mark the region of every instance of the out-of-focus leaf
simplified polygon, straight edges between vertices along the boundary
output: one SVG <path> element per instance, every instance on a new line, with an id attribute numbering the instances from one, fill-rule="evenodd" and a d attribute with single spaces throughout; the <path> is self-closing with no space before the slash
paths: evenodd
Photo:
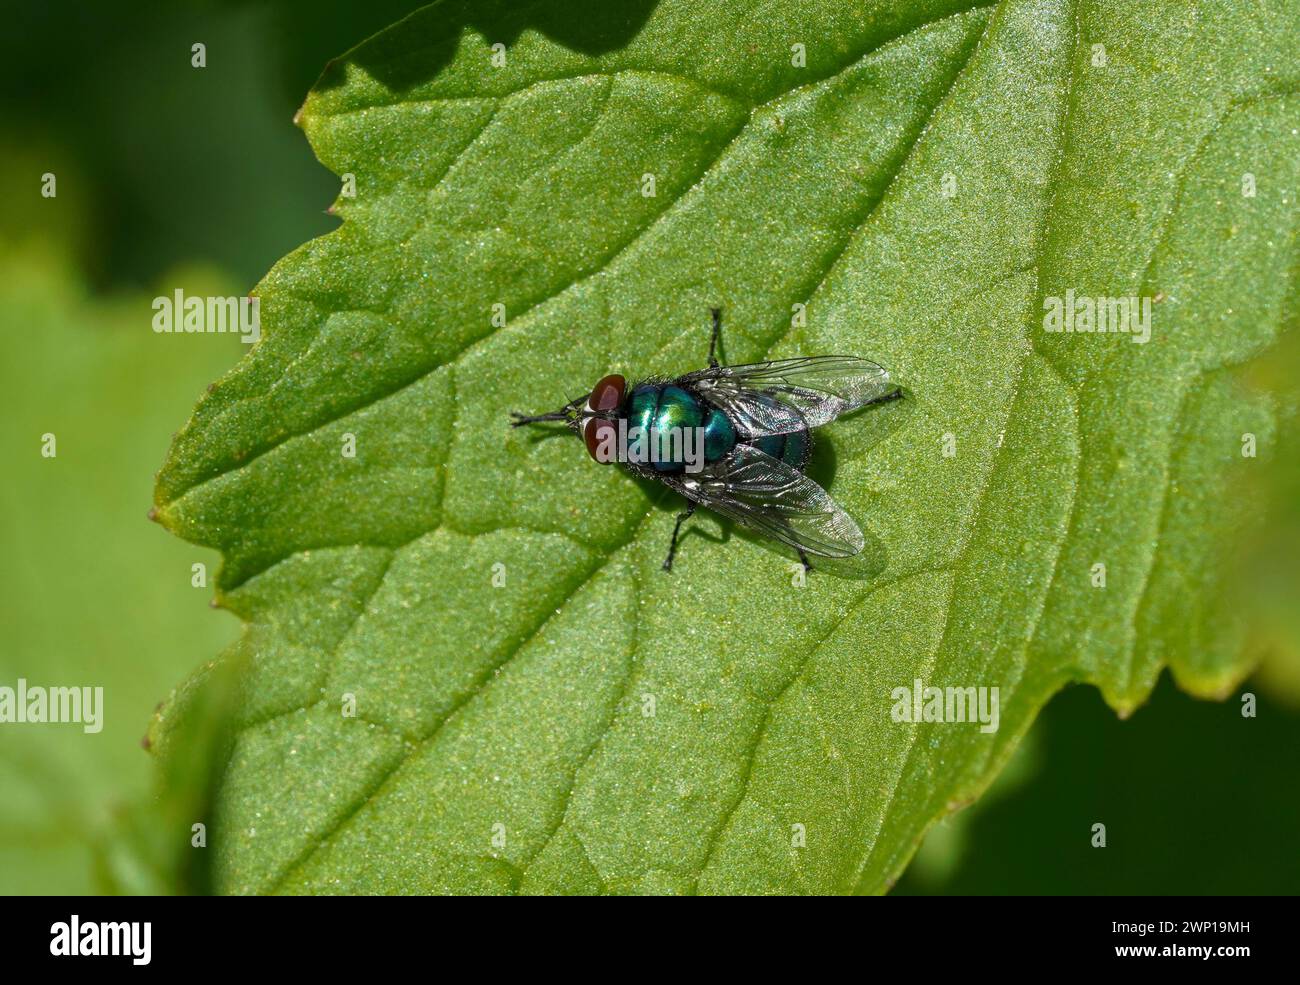
<path id="1" fill-rule="evenodd" d="M 0 651 L 0 686 L 16 689 L 19 678 L 36 687 L 103 687 L 102 730 L 91 735 L 75 724 L 5 723 L 0 731 L 0 892 L 71 894 L 96 891 L 171 892 L 188 887 L 179 881 L 177 844 L 186 845 L 206 792 L 194 789 L 211 767 L 187 771 L 185 780 L 157 794 L 150 757 L 141 747 L 151 712 L 201 653 L 219 648 L 233 635 L 232 625 L 207 611 L 211 590 L 191 587 L 195 562 L 214 569 L 214 555 L 161 536 L 147 521 L 152 461 L 167 442 L 174 415 L 238 354 L 235 338 L 155 335 L 149 297 L 137 292 L 117 299 L 91 298 L 59 249 L 35 243 L 0 244 L 0 334 L 6 351 L 0 366 L 5 425 L 0 431 L 0 455 L 7 466 L 2 490 L 5 563 L 0 568 L 0 596 L 4 597 L 5 631 Z M 174 279 L 196 291 L 229 290 L 214 275 L 191 272 Z M 200 749 L 207 740 L 206 716 L 194 715 L 191 748 Z M 45 434 L 54 434 L 56 456 L 41 456 Z"/>

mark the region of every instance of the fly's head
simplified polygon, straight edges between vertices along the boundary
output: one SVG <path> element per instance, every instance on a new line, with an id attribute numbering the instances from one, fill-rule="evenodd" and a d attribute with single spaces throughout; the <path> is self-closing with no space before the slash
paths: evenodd
<path id="1" fill-rule="evenodd" d="M 598 462 L 606 463 L 615 460 L 607 454 L 617 440 L 617 423 L 620 418 L 628 385 L 623 375 L 611 374 L 602 378 L 588 394 L 570 401 L 558 410 L 540 415 L 525 415 L 512 412 L 512 426 L 517 427 L 528 424 L 552 421 L 565 423 L 582 438 L 591 457 Z"/>

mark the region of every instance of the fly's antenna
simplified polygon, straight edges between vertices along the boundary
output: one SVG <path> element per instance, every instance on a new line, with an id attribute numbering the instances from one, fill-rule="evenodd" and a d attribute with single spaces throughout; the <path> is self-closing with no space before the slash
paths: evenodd
<path id="1" fill-rule="evenodd" d="M 511 423 L 512 428 L 529 424 L 543 422 L 561 422 L 570 423 L 574 420 L 576 408 L 589 397 L 589 393 L 570 400 L 559 410 L 539 415 L 526 415 L 519 412 L 510 412 L 514 419 Z"/>
<path id="2" fill-rule="evenodd" d="M 552 421 L 567 421 L 569 417 L 569 411 L 567 407 L 566 409 L 539 415 L 525 415 L 519 412 L 511 412 L 512 421 L 510 426 L 517 427 L 534 423 Z"/>

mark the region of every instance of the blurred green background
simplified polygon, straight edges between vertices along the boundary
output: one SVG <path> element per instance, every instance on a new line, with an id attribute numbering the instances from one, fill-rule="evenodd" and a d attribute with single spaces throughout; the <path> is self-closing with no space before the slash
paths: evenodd
<path id="1" fill-rule="evenodd" d="M 181 287 L 194 294 L 244 294 L 279 257 L 336 224 L 325 212 L 338 183 L 315 159 L 290 117 L 327 61 L 420 4 L 375 0 L 368 3 L 143 3 L 101 12 L 65 1 L 7 5 L 0 45 L 0 176 L 7 192 L 0 216 L 0 331 L 3 335 L 4 488 L 0 684 L 99 685 L 106 690 L 106 725 L 96 736 L 71 725 L 0 726 L 0 893 L 152 892 L 194 888 L 169 861 L 151 760 L 140 744 L 153 707 L 183 678 L 237 636 L 235 620 L 207 608 L 210 589 L 191 586 L 193 563 L 216 569 L 213 553 L 181 543 L 146 521 L 154 470 L 201 390 L 240 358 L 242 345 L 228 336 L 156 336 L 150 329 L 152 297 Z M 1258 717 L 1243 719 L 1237 695 L 1222 704 L 1193 701 L 1164 679 L 1148 706 L 1120 722 L 1091 688 L 1072 688 L 1053 700 L 1009 767 L 983 801 L 935 827 L 896 893 L 1293 893 L 1300 885 L 1300 757 L 1300 669 L 1294 560 L 1300 556 L 1300 467 L 1273 480 L 1278 519 L 1262 556 L 1255 641 L 1265 669 L 1242 687 L 1258 695 Z M 1300 463 L 1293 406 L 1285 461 Z M 1106 823 L 1108 848 L 1090 848 L 1090 827 Z M 41 434 L 57 434 L 57 458 L 40 457 Z M 40 196 L 41 175 L 57 175 L 57 198 Z M 194 42 L 206 44 L 207 67 L 190 65 Z M 1294 350 L 1273 374 L 1299 376 Z"/>

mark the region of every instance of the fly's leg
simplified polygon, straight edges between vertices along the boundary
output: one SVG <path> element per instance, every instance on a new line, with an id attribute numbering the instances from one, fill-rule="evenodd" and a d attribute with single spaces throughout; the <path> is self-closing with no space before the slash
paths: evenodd
<path id="1" fill-rule="evenodd" d="M 689 500 L 688 507 L 681 513 L 677 515 L 669 550 L 661 568 L 666 572 L 671 571 L 672 565 L 677 548 L 679 532 L 683 522 L 691 517 L 697 507 L 697 503 Z"/>
<path id="2" fill-rule="evenodd" d="M 805 574 L 812 570 L 812 567 L 805 552 L 801 548 L 797 548 L 800 560 L 804 570 Z"/>
<path id="3" fill-rule="evenodd" d="M 709 353 L 709 368 L 718 368 L 719 364 L 718 360 L 715 355 L 720 337 L 721 323 L 721 308 L 714 307 L 710 309 L 712 321 L 712 332 Z"/>

